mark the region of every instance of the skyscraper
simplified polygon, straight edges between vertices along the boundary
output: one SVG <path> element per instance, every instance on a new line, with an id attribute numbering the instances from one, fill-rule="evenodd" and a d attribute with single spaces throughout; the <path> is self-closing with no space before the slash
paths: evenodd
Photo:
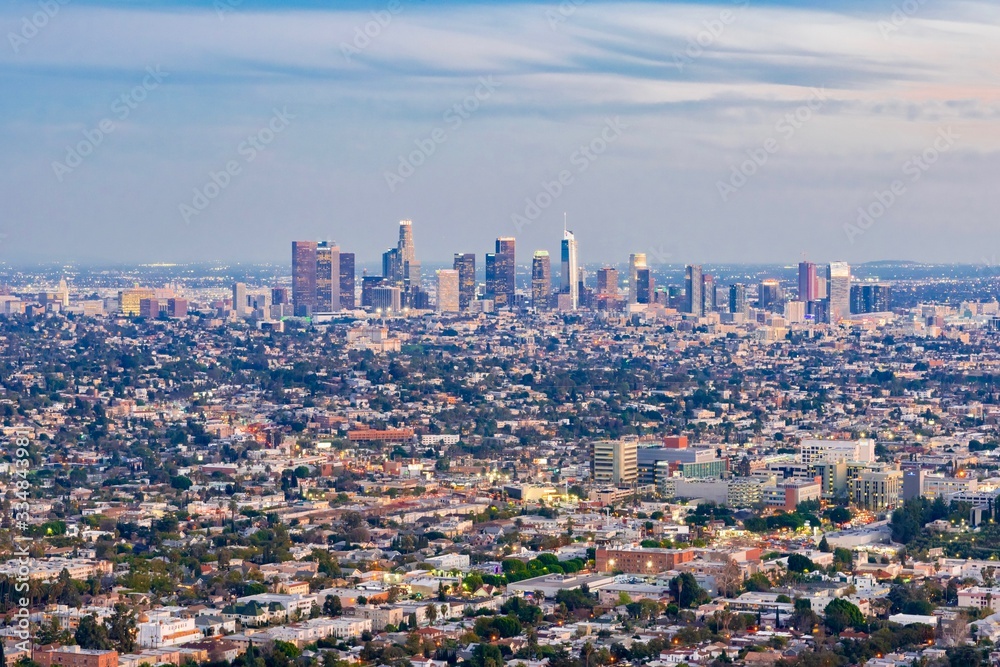
<path id="1" fill-rule="evenodd" d="M 851 312 L 857 314 L 888 312 L 891 308 L 891 288 L 888 284 L 876 283 L 868 283 L 851 286 Z"/>
<path id="2" fill-rule="evenodd" d="M 340 304 L 342 309 L 352 310 L 356 307 L 355 258 L 355 253 L 340 253 L 340 268 L 339 272 L 340 290 Z"/>
<path id="3" fill-rule="evenodd" d="M 702 313 L 707 314 L 715 311 L 716 305 L 716 282 L 714 277 L 709 274 L 704 274 L 702 281 Z"/>
<path id="4" fill-rule="evenodd" d="M 845 262 L 831 262 L 827 268 L 827 284 L 829 307 L 829 322 L 835 324 L 850 314 L 850 303 L 851 273 L 849 264 Z"/>
<path id="5" fill-rule="evenodd" d="M 758 307 L 762 309 L 774 312 L 783 312 L 784 293 L 779 280 L 775 279 L 765 279 L 759 284 L 758 299 Z"/>
<path id="6" fill-rule="evenodd" d="M 458 270 L 450 269 L 437 270 L 437 312 L 441 313 L 454 312 L 459 312 L 460 308 L 460 278 Z"/>
<path id="7" fill-rule="evenodd" d="M 498 283 L 496 253 L 487 253 L 485 257 L 485 288 L 484 295 L 486 299 L 493 301 L 495 306 L 497 301 Z"/>
<path id="8" fill-rule="evenodd" d="M 704 315 L 703 284 L 702 266 L 698 265 L 690 265 L 686 267 L 685 278 L 686 283 L 685 306 L 684 312 L 700 317 Z"/>
<path id="9" fill-rule="evenodd" d="M 400 268 L 402 272 L 402 280 L 406 281 L 409 285 L 419 286 L 420 282 L 420 264 L 416 259 L 411 220 L 401 220 L 399 224 L 399 239 L 398 244 Z"/>
<path id="10" fill-rule="evenodd" d="M 241 282 L 235 282 L 232 287 L 232 309 L 237 315 L 242 317 L 246 314 L 247 306 L 248 305 L 246 284 Z"/>
<path id="11" fill-rule="evenodd" d="M 336 244 L 325 241 L 318 243 L 316 253 L 316 312 L 322 312 L 326 313 L 340 310 L 340 249 Z"/>
<path id="12" fill-rule="evenodd" d="M 459 291 L 460 309 L 464 311 L 469 309 L 471 303 L 475 300 L 476 288 L 475 257 L 475 253 L 454 254 L 453 268 L 459 272 Z"/>
<path id="13" fill-rule="evenodd" d="M 384 252 L 382 256 L 382 276 L 390 283 L 397 286 L 402 285 L 404 281 L 403 265 L 401 259 L 401 254 L 399 248 L 391 248 Z"/>
<path id="14" fill-rule="evenodd" d="M 629 304 L 639 303 L 638 298 L 638 271 L 647 268 L 647 262 L 645 253 L 634 253 L 630 255 L 629 266 L 628 301 Z"/>
<path id="15" fill-rule="evenodd" d="M 618 270 L 612 267 L 603 267 L 598 271 L 597 278 L 597 292 L 599 296 L 609 296 L 617 298 L 620 295 L 618 282 L 619 280 Z"/>
<path id="16" fill-rule="evenodd" d="M 729 313 L 738 313 L 746 315 L 748 312 L 746 297 L 746 287 L 741 283 L 730 285 L 729 294 Z"/>
<path id="17" fill-rule="evenodd" d="M 561 275 L 561 292 L 569 295 L 569 309 L 576 311 L 579 306 L 579 278 L 577 248 L 577 242 L 572 231 L 564 229 L 564 233 L 561 248 L 561 260 L 562 264 Z"/>
<path id="18" fill-rule="evenodd" d="M 641 304 L 650 304 L 654 302 L 655 286 L 651 268 L 639 268 L 636 272 L 636 303 Z"/>
<path id="19" fill-rule="evenodd" d="M 818 293 L 819 285 L 816 265 L 811 262 L 800 262 L 798 270 L 798 300 L 807 302 L 819 299 Z"/>
<path id="20" fill-rule="evenodd" d="M 292 299 L 295 316 L 310 316 L 316 309 L 317 271 L 317 241 L 293 241 L 292 246 Z"/>
<path id="21" fill-rule="evenodd" d="M 532 264 L 532 281 L 531 285 L 532 305 L 536 310 L 547 310 L 550 304 L 551 282 L 551 266 L 550 257 L 548 251 L 540 250 L 534 253 Z"/>
<path id="22" fill-rule="evenodd" d="M 514 306 L 516 286 L 515 241 L 514 237 L 499 237 L 496 241 L 495 252 L 496 269 L 495 278 L 496 282 L 495 293 L 495 306 Z"/>

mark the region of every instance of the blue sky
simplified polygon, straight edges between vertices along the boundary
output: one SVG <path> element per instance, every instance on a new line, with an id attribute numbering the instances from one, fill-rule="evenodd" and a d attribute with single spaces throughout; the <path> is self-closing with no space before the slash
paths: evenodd
<path id="1" fill-rule="evenodd" d="M 638 3 L 566 2 L 237 2 L 95 2 L 7 3 L 1 11 L 0 73 L 6 93 L 0 101 L 0 184 L 6 204 L 0 223 L 0 261 L 92 261 L 285 260 L 292 238 L 329 238 L 369 260 L 393 243 L 398 219 L 413 218 L 418 252 L 428 262 L 462 251 L 488 252 L 496 235 L 517 235 L 520 261 L 536 249 L 555 251 L 566 211 L 585 262 L 622 262 L 630 252 L 648 252 L 656 262 L 703 262 L 903 259 L 981 262 L 998 255 L 997 205 L 1000 7 L 980 2 L 807 2 Z"/>

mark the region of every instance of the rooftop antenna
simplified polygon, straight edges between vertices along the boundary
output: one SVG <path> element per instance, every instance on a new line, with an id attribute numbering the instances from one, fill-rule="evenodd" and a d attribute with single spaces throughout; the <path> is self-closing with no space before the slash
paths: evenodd
<path id="1" fill-rule="evenodd" d="M 563 234 L 567 233 L 566 232 L 566 211 L 563 211 Z"/>

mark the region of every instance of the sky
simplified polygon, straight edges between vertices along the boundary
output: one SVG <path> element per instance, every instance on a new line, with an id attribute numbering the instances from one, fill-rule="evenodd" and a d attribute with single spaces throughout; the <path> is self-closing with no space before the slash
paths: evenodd
<path id="1" fill-rule="evenodd" d="M 395 243 L 399 219 L 413 219 L 417 254 L 425 262 L 446 261 L 456 252 L 489 253 L 497 236 L 516 236 L 519 264 L 540 248 L 556 254 L 565 218 L 578 240 L 580 261 L 618 263 L 641 251 L 654 263 L 682 263 L 912 260 L 995 264 L 1000 253 L 1000 187 L 1000 5 L 942 0 L 660 2 L 396 0 L 329 2 L 15 0 L 0 7 L 0 196 L 0 262 L 288 262 L 293 239 L 332 239 L 367 262 Z"/>

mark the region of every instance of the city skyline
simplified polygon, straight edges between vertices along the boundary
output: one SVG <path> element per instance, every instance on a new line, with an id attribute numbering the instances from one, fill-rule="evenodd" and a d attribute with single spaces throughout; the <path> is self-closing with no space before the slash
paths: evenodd
<path id="1" fill-rule="evenodd" d="M 807 2 L 649 3 L 623 7 L 611 3 L 435 3 L 351 6 L 327 11 L 314 4 L 221 3 L 221 8 L 106 2 L 59 3 L 59 14 L 28 30 L 37 5 L 17 1 L 0 12 L 9 37 L 0 58 L 7 84 L 20 92 L 4 106 L 3 194 L 10 205 L 0 227 L 0 261 L 111 261 L 125 256 L 139 262 L 283 260 L 284 237 L 334 238 L 366 259 L 381 251 L 380 221 L 410 217 L 425 224 L 424 261 L 447 261 L 455 248 L 481 247 L 499 236 L 516 235 L 521 246 L 559 251 L 552 239 L 565 211 L 581 240 L 581 261 L 591 261 L 593 250 L 694 262 L 772 262 L 831 254 L 853 263 L 883 259 L 977 263 L 994 256 L 1000 234 L 991 220 L 999 202 L 987 179 L 999 166 L 995 79 L 984 64 L 997 60 L 997 8 L 987 3 L 921 3 L 913 13 L 898 13 L 891 2 L 849 3 L 832 10 Z"/>

